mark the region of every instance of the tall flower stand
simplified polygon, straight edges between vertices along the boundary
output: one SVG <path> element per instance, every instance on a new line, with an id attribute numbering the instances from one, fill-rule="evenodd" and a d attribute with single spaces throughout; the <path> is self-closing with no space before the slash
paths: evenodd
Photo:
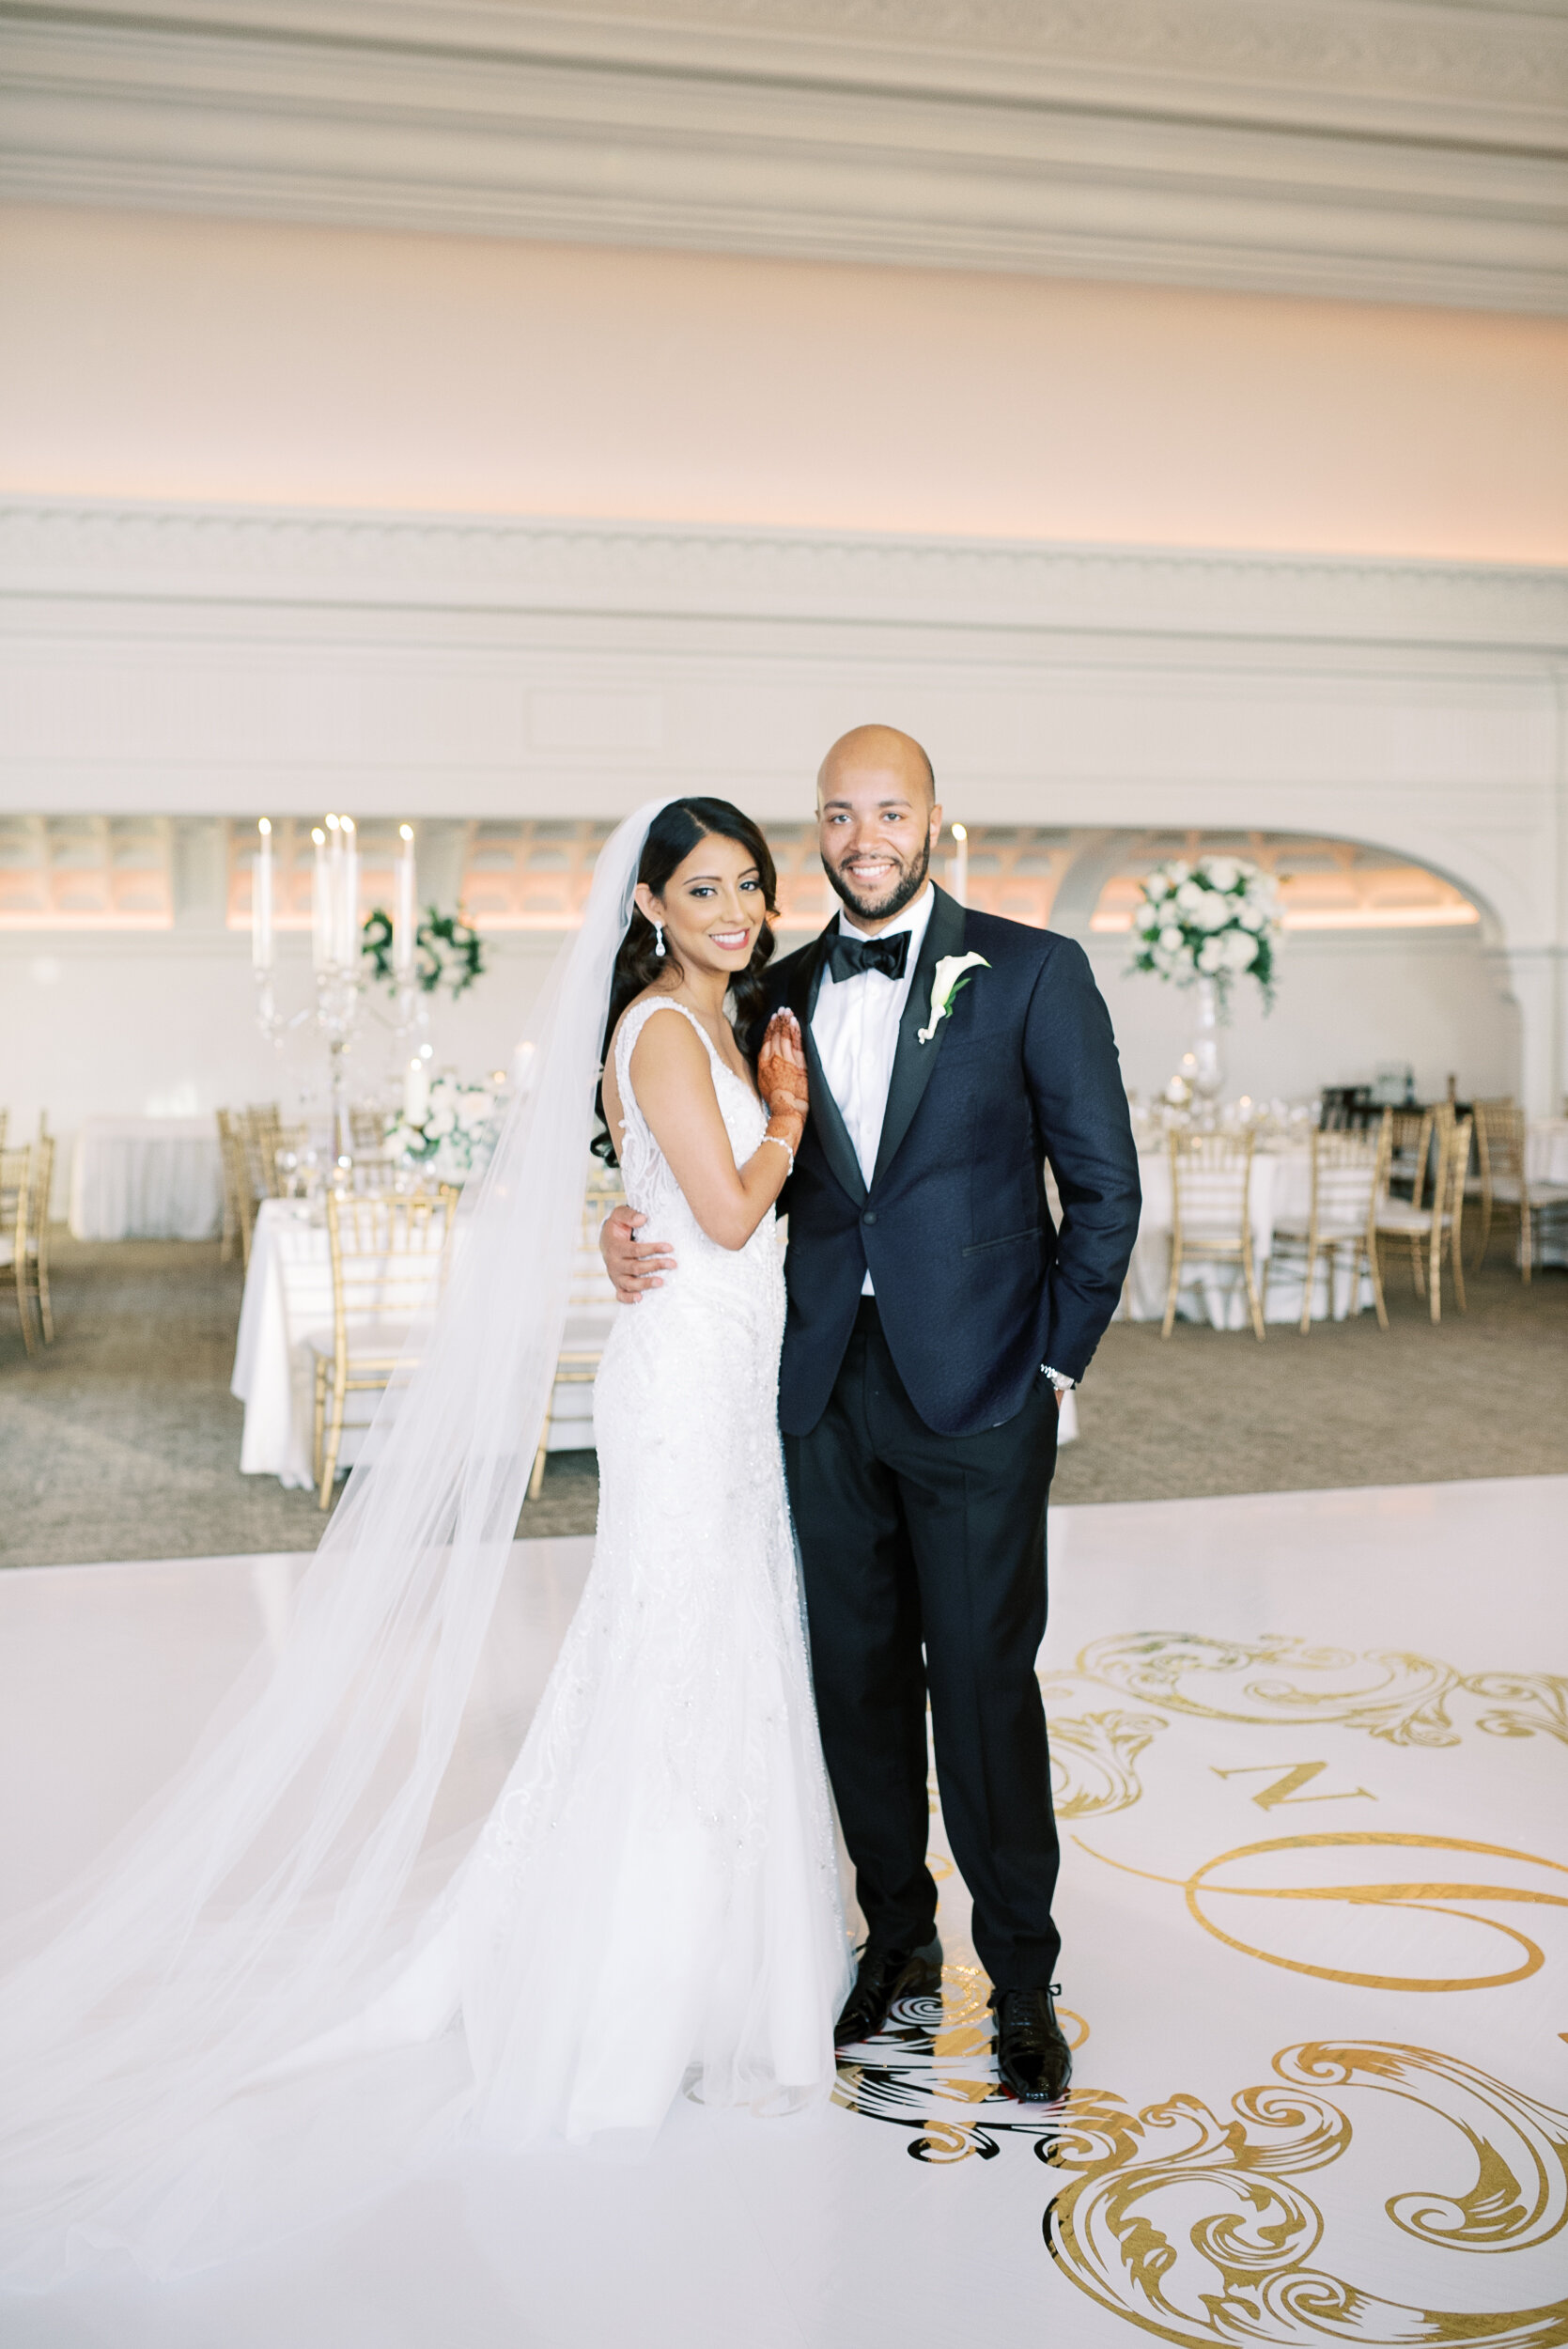
<path id="1" fill-rule="evenodd" d="M 1196 983 L 1197 1011 L 1192 1050 L 1196 1066 L 1191 1084 L 1202 1104 L 1201 1122 L 1205 1127 L 1213 1127 L 1217 1106 L 1224 1087 L 1225 1074 L 1221 1046 L 1219 987 L 1213 978 L 1200 975 Z"/>

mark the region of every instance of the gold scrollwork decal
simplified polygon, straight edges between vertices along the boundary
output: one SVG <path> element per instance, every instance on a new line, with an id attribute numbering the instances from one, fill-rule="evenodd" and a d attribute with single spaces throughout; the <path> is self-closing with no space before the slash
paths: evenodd
<path id="1" fill-rule="evenodd" d="M 1436 1748 L 1462 1741 L 1450 1706 L 1460 1696 L 1483 1705 L 1473 1725 L 1487 1735 L 1520 1738 L 1542 1735 L 1568 1743 L 1568 1679 L 1548 1674 L 1461 1673 L 1443 1662 L 1401 1651 L 1355 1651 L 1318 1646 L 1280 1634 L 1250 1643 L 1196 1634 L 1151 1631 L 1103 1638 L 1081 1650 L 1075 1672 L 1041 1674 L 1050 1730 L 1055 1804 L 1059 1816 L 1092 1816 L 1129 1808 L 1141 1797 L 1138 1758 L 1169 1722 L 1160 1712 L 1080 1709 L 1099 1687 L 1186 1716 L 1260 1725 L 1343 1725 L 1400 1745 Z"/>
<path id="2" fill-rule="evenodd" d="M 1225 2341 L 1282 2349 L 1328 2341 L 1398 2349 L 1417 2343 L 1485 2343 L 1488 2349 L 1558 2349 L 1568 2341 L 1568 2302 L 1483 2312 L 1420 2307 L 1382 2295 L 1332 2272 L 1324 2215 L 1300 2181 L 1337 2161 L 1352 2142 L 1352 2121 L 1326 2091 L 1383 2090 L 1411 2101 L 1458 2133 L 1476 2167 L 1467 2192 L 1408 2191 L 1384 2204 L 1394 2229 L 1421 2243 L 1475 2254 L 1533 2248 L 1561 2233 L 1568 2210 L 1568 2118 L 1454 2059 L 1412 2046 L 1365 2043 L 1301 2043 L 1273 2059 L 1279 2081 L 1241 2091 L 1223 2119 L 1194 2096 L 1179 2095 L 1134 2113 L 1110 2097 L 1073 2095 L 1056 2135 L 1036 2144 L 1039 2158 L 1068 2175 L 1045 2219 L 1046 2239 L 1062 2274 L 1102 2307 L 1163 2340 L 1202 2349 Z"/>
<path id="3" fill-rule="evenodd" d="M 1354 1651 L 1314 1646 L 1281 1634 L 1246 1643 L 1173 1631 L 1110 1636 L 1090 1643 L 1076 1659 L 1079 1672 L 1128 1697 L 1190 1715 L 1231 1721 L 1296 1723 L 1339 1722 L 1399 1745 L 1452 1746 L 1462 1738 L 1448 1706 L 1461 1693 L 1490 1704 L 1475 1724 L 1486 1735 L 1517 1737 L 1545 1734 L 1568 1743 L 1568 1680 L 1549 1674 L 1485 1673 L 1467 1675 L 1437 1660 L 1400 1651 Z"/>

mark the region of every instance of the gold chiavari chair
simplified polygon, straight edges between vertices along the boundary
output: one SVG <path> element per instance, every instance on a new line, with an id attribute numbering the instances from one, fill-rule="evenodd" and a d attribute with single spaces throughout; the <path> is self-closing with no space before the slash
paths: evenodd
<path id="1" fill-rule="evenodd" d="M 1300 1331 L 1310 1331 L 1315 1270 L 1320 1258 L 1326 1260 L 1330 1315 L 1342 1251 L 1349 1255 L 1351 1310 L 1358 1311 L 1363 1263 L 1370 1272 L 1379 1327 L 1389 1329 L 1376 1251 L 1375 1216 L 1389 1160 L 1391 1116 L 1386 1110 L 1378 1126 L 1371 1131 L 1312 1130 L 1310 1206 L 1307 1217 L 1277 1219 L 1273 1230 L 1273 1249 L 1263 1277 L 1265 1301 L 1269 1273 L 1276 1260 L 1301 1261 L 1304 1284 Z"/>
<path id="2" fill-rule="evenodd" d="M 30 1154 L 28 1223 L 19 1262 L 37 1312 L 38 1320 L 45 1344 L 52 1344 L 55 1336 L 50 1285 L 50 1206 L 56 1143 L 47 1128 L 46 1118 L 40 1114 L 39 1138 Z"/>
<path id="3" fill-rule="evenodd" d="M 1505 1131 L 1515 1106 L 1512 1097 L 1494 1097 L 1477 1099 L 1473 1105 L 1475 1164 L 1467 1181 L 1467 1197 L 1479 1203 L 1480 1222 L 1473 1265 L 1478 1268 L 1483 1262 L 1490 1235 L 1494 1204 L 1492 1135 L 1498 1128 L 1499 1160 L 1506 1153 Z"/>
<path id="4" fill-rule="evenodd" d="M 1480 1100 L 1474 1105 L 1481 1173 L 1482 1233 L 1474 1262 L 1479 1268 L 1486 1252 L 1495 1207 L 1500 1206 L 1518 1221 L 1518 1257 L 1523 1282 L 1529 1284 L 1536 1252 L 1536 1225 L 1543 1218 L 1568 1215 L 1568 1184 L 1530 1179 L 1528 1171 L 1528 1123 L 1518 1104 L 1511 1097 Z"/>
<path id="5" fill-rule="evenodd" d="M 249 1159 L 238 1116 L 226 1110 L 218 1110 L 215 1113 L 220 1143 L 224 1202 L 221 1260 L 231 1261 L 238 1241 L 243 1265 L 248 1268 L 254 1226 L 256 1200 L 250 1174 Z"/>
<path id="6" fill-rule="evenodd" d="M 1422 1206 L 1431 1167 L 1433 1135 L 1437 1112 L 1434 1107 L 1420 1110 L 1394 1109 L 1390 1111 L 1390 1152 L 1388 1180 L 1390 1190 L 1401 1197 L 1407 1193 L 1415 1206 Z"/>
<path id="7" fill-rule="evenodd" d="M 7 1284 L 14 1291 L 24 1348 L 30 1358 L 38 1352 L 34 1297 L 28 1272 L 32 1206 L 34 1194 L 33 1148 L 23 1147 L 0 1151 L 0 1277 L 8 1276 Z"/>
<path id="8" fill-rule="evenodd" d="M 1385 1195 L 1378 1204 L 1375 1218 L 1375 1239 L 1401 1241 L 1407 1247 L 1416 1294 L 1429 1297 L 1431 1321 L 1437 1325 L 1441 1315 L 1441 1270 L 1445 1256 L 1451 1264 L 1456 1302 L 1461 1312 L 1467 1310 L 1461 1252 L 1462 1219 L 1473 1134 L 1472 1118 L 1458 1119 L 1446 1103 L 1436 1112 L 1436 1167 L 1430 1206 Z"/>
<path id="9" fill-rule="evenodd" d="M 1242 1135 L 1172 1132 L 1169 1141 L 1172 1182 L 1172 1239 L 1170 1283 L 1161 1336 L 1169 1339 L 1174 1323 L 1182 1268 L 1188 1261 L 1240 1263 L 1251 1325 L 1259 1343 L 1265 1340 L 1265 1324 L 1256 1278 L 1250 1208 L 1254 1137 L 1250 1130 Z"/>
<path id="10" fill-rule="evenodd" d="M 363 1153 L 381 1153 L 384 1142 L 384 1117 L 382 1112 L 367 1107 L 351 1108 L 349 1112 L 351 1144 L 356 1158 Z"/>
<path id="11" fill-rule="evenodd" d="M 277 1159 L 285 1136 L 277 1103 L 249 1106 L 244 1113 L 243 1129 L 254 1200 L 283 1195 Z"/>
<path id="12" fill-rule="evenodd" d="M 455 1187 L 442 1185 L 437 1192 L 360 1194 L 329 1190 L 325 1204 L 332 1285 L 332 1328 L 316 1332 L 307 1340 L 315 1361 L 314 1433 L 319 1507 L 329 1508 L 341 1448 L 347 1395 L 385 1389 L 409 1353 L 409 1342 L 433 1311 L 444 1275 L 458 1194 Z"/>
<path id="13" fill-rule="evenodd" d="M 593 1384 L 616 1308 L 613 1289 L 605 1271 L 598 1246 L 598 1234 L 605 1217 L 625 1198 L 618 1171 L 595 1160 L 586 1186 L 569 1290 L 567 1314 L 555 1377 L 528 1487 L 528 1499 L 536 1500 L 541 1492 L 551 1436 L 554 1425 L 554 1386 Z"/>

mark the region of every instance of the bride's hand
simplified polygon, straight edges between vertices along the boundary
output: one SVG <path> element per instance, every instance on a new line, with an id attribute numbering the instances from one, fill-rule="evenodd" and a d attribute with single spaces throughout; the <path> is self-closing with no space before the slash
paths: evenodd
<path id="1" fill-rule="evenodd" d="M 781 1009 L 769 1021 L 759 1054 L 757 1070 L 759 1090 L 772 1118 L 802 1129 L 809 1111 L 809 1088 L 803 1041 L 799 1024 L 792 1013 Z"/>

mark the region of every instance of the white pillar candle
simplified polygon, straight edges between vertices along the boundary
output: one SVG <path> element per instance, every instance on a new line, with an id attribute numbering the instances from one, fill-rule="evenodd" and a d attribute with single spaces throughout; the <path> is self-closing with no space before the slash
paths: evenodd
<path id="1" fill-rule="evenodd" d="M 331 960 L 332 934 L 332 894 L 326 832 L 318 826 L 311 831 L 315 852 L 312 898 L 312 955 L 314 971 L 320 972 Z"/>
<path id="2" fill-rule="evenodd" d="M 403 1112 L 404 1121 L 411 1125 L 422 1125 L 428 1108 L 429 1081 L 426 1065 L 422 1057 L 414 1056 L 408 1065 L 404 1085 Z"/>
<path id="3" fill-rule="evenodd" d="M 341 911 L 342 930 L 338 960 L 349 976 L 357 976 L 360 959 L 361 935 L 359 861 L 356 826 L 351 818 L 343 817 L 340 824 L 340 836 L 344 843 L 341 892 Z"/>
<path id="4" fill-rule="evenodd" d="M 394 921 L 394 970 L 398 979 L 406 984 L 411 977 L 415 957 L 417 926 L 416 907 L 416 876 L 413 830 L 405 823 L 400 829 L 401 848 L 396 870 Z"/>
<path id="5" fill-rule="evenodd" d="M 273 879 L 272 828 L 269 819 L 262 817 L 258 824 L 258 844 L 253 869 L 252 898 L 252 925 L 253 964 L 256 971 L 265 972 L 272 968 L 274 956 L 273 941 Z"/>
<path id="6" fill-rule="evenodd" d="M 952 828 L 955 849 L 953 870 L 953 894 L 960 906 L 967 906 L 968 860 L 968 839 L 966 826 L 955 823 Z"/>

